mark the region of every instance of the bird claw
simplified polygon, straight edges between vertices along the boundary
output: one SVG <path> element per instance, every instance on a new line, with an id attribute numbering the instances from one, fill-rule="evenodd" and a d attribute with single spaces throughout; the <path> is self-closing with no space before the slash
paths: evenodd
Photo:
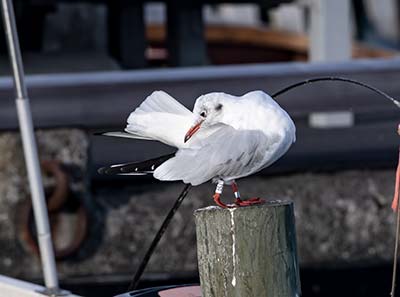
<path id="1" fill-rule="evenodd" d="M 220 198 L 221 198 L 220 194 L 218 194 L 216 193 L 213 197 L 216 204 L 222 208 L 233 208 L 238 207 L 249 206 L 254 205 L 261 204 L 265 203 L 265 200 L 257 197 L 258 198 L 250 198 L 246 200 L 242 200 L 239 198 L 236 199 L 234 204 L 226 204 L 222 202 Z"/>
<path id="2" fill-rule="evenodd" d="M 250 198 L 246 200 L 242 200 L 239 198 L 236 199 L 235 204 L 236 206 L 240 207 L 245 206 L 249 206 L 254 205 L 261 204 L 265 203 L 265 200 L 258 197 L 254 198 Z"/>
<path id="3" fill-rule="evenodd" d="M 224 203 L 220 200 L 220 194 L 216 194 L 218 193 L 214 194 L 213 198 L 216 204 L 219 206 L 223 208 L 228 208 L 229 206 Z"/>

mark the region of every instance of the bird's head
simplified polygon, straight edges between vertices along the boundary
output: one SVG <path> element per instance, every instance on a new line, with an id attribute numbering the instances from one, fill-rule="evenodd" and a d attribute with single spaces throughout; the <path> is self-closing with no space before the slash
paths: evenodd
<path id="1" fill-rule="evenodd" d="M 184 142 L 186 142 L 202 127 L 208 127 L 220 123 L 222 118 L 224 114 L 224 106 L 226 99 L 227 94 L 221 93 L 211 93 L 204 95 L 200 96 L 196 101 L 193 112 L 195 118 L 193 124 L 186 134 L 184 138 Z"/>

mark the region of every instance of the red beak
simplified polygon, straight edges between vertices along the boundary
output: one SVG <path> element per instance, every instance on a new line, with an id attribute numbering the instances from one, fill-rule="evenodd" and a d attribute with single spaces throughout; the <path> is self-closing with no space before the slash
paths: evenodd
<path id="1" fill-rule="evenodd" d="M 201 120 L 198 122 L 189 129 L 184 138 L 184 143 L 186 143 L 200 128 L 203 121 L 204 120 Z"/>

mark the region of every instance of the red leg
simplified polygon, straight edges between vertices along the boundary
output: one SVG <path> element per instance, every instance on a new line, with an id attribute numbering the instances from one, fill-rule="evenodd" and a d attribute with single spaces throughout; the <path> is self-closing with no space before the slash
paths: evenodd
<path id="1" fill-rule="evenodd" d="M 235 204 L 240 207 L 241 206 L 247 206 L 265 203 L 265 200 L 264 200 L 260 198 L 251 198 L 246 200 L 242 200 L 240 197 L 240 195 L 237 184 L 233 180 L 232 185 L 232 189 L 234 193 L 235 197 Z"/>
<path id="2" fill-rule="evenodd" d="M 238 187 L 235 181 L 233 181 L 231 185 L 232 189 L 234 193 L 235 199 L 235 205 L 240 206 L 243 202 L 240 197 L 240 193 L 238 189 Z"/>
<path id="3" fill-rule="evenodd" d="M 236 204 L 238 206 L 248 206 L 253 205 L 262 204 L 266 202 L 265 200 L 258 197 L 256 198 L 251 198 L 246 200 L 236 199 L 235 205 Z"/>
<path id="4" fill-rule="evenodd" d="M 224 182 L 223 180 L 219 180 L 216 187 L 215 193 L 213 197 L 216 204 L 221 207 L 224 208 L 226 208 L 231 207 L 221 201 L 221 195 L 223 191 Z"/>
<path id="5" fill-rule="evenodd" d="M 221 194 L 217 193 L 215 193 L 213 197 L 216 204 L 219 206 L 223 208 L 227 208 L 229 206 L 225 204 L 219 199 L 221 198 Z"/>

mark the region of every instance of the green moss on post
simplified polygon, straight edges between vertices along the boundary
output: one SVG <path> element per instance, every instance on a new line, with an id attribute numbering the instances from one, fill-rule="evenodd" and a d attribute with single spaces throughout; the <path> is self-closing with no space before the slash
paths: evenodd
<path id="1" fill-rule="evenodd" d="M 209 207 L 195 211 L 198 258 L 201 285 L 203 297 L 294 297 L 300 295 L 300 283 L 297 257 L 294 215 L 292 202 L 270 202 L 262 205 L 229 209 L 222 209 L 218 207 Z"/>

